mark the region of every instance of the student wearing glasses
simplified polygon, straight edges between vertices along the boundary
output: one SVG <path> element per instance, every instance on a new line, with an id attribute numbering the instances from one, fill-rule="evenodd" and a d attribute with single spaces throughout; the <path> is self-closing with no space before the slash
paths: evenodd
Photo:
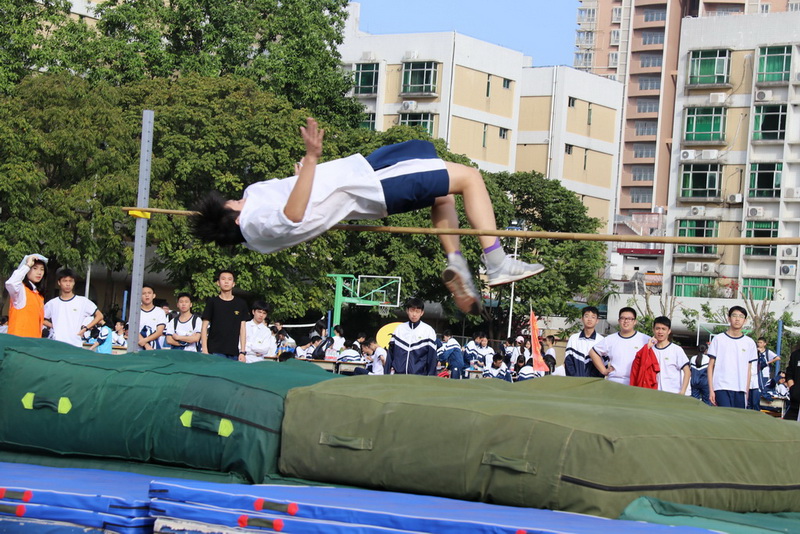
<path id="1" fill-rule="evenodd" d="M 631 381 L 631 367 L 638 351 L 650 341 L 650 336 L 636 331 L 636 310 L 626 307 L 619 310 L 619 332 L 606 337 L 597 342 L 589 352 L 589 356 L 598 372 L 612 382 L 617 382 L 621 384 L 630 385 Z"/>
<path id="2" fill-rule="evenodd" d="M 743 327 L 747 318 L 747 312 L 742 306 L 733 306 L 728 311 L 729 328 L 726 332 L 715 336 L 711 341 L 708 351 L 709 362 L 708 367 L 708 379 L 710 387 L 709 398 L 712 405 L 746 409 L 746 397 L 749 387 L 751 376 L 751 363 L 758 360 L 758 355 L 756 343 L 742 332 Z"/>
<path id="3" fill-rule="evenodd" d="M 623 307 L 619 313 L 619 332 L 608 336 L 597 342 L 588 353 L 597 371 L 609 380 L 630 386 L 631 368 L 637 352 L 649 342 L 650 337 L 636 330 L 637 313 L 632 307 Z"/>

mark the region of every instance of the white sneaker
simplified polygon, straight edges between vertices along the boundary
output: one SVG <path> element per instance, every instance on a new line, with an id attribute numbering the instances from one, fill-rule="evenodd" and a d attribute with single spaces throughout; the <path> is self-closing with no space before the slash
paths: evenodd
<path id="1" fill-rule="evenodd" d="M 444 283 L 453 296 L 456 306 L 463 312 L 467 314 L 480 315 L 482 308 L 482 300 L 473 283 L 472 275 L 464 258 L 460 258 L 449 262 L 442 274 L 442 279 Z"/>
<path id="2" fill-rule="evenodd" d="M 507 284 L 533 276 L 544 271 L 545 267 L 540 264 L 529 264 L 515 259 L 509 256 L 505 256 L 503 263 L 498 268 L 493 271 L 487 269 L 488 285 L 491 287 Z"/>

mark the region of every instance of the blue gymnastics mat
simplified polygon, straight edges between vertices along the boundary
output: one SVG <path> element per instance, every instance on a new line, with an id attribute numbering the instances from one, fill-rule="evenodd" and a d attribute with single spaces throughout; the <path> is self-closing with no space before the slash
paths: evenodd
<path id="1" fill-rule="evenodd" d="M 341 532 L 432 532 L 445 534 L 480 533 L 557 533 L 562 534 L 637 533 L 708 534 L 708 530 L 691 527 L 675 527 L 630 521 L 615 520 L 558 511 L 502 506 L 437 497 L 348 488 L 218 484 L 195 481 L 167 482 L 155 479 L 150 485 L 151 513 L 160 516 L 229 527 L 240 527 L 255 531 L 279 531 L 278 526 L 288 532 L 333 532 L 336 525 L 347 527 Z M 384 530 L 358 530 L 367 528 Z"/>
<path id="2" fill-rule="evenodd" d="M 62 522 L 86 528 L 103 529 L 124 534 L 135 534 L 151 532 L 154 520 L 149 515 L 150 503 L 148 493 L 151 477 L 131 473 L 86 469 L 68 469 L 0 462 L 0 518 L 2 522 L 1 532 L 13 532 L 15 522 L 31 521 L 38 526 L 28 531 L 68 531 L 64 525 L 52 524 L 46 527 L 47 522 Z"/>

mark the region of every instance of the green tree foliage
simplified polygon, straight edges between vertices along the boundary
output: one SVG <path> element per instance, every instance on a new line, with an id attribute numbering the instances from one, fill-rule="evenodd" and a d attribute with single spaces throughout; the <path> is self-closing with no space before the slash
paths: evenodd
<path id="1" fill-rule="evenodd" d="M 0 0 L 0 93 L 8 93 L 32 70 L 46 63 L 43 45 L 48 40 L 50 29 L 65 24 L 69 13 L 70 3 L 66 0 L 43 0 L 35 2 L 31 0 Z"/>
<path id="2" fill-rule="evenodd" d="M 232 75 L 249 78 L 262 88 L 285 97 L 295 108 L 305 108 L 322 120 L 344 126 L 357 126 L 362 108 L 358 102 L 345 96 L 351 85 L 351 79 L 341 68 L 338 50 L 346 18 L 346 0 L 173 0 L 110 0 L 98 4 L 96 10 L 100 18 L 93 27 L 77 19 L 60 25 L 47 41 L 45 66 L 52 70 L 61 69 L 79 73 L 90 80 L 122 84 L 149 79 L 165 79 L 181 75 L 221 76 Z"/>
<path id="3" fill-rule="evenodd" d="M 521 302 L 515 306 L 514 314 L 525 314 L 530 303 L 538 315 L 557 315 L 576 318 L 580 310 L 570 304 L 576 296 L 592 294 L 603 291 L 603 280 L 600 276 L 605 266 L 605 245 L 599 242 L 532 239 L 519 239 L 518 254 L 522 260 L 541 263 L 548 269 L 541 274 L 516 284 L 515 295 Z M 501 213 L 497 215 L 499 228 L 508 225 L 513 220 L 531 230 L 562 232 L 595 233 L 600 225 L 600 220 L 587 216 L 587 209 L 574 192 L 568 190 L 556 180 L 548 179 L 538 173 L 498 173 L 491 176 L 500 189 L 509 193 L 513 211 L 507 215 Z M 513 239 L 504 239 L 506 250 L 511 251 L 514 247 Z M 501 302 L 509 300 L 502 294 Z"/>

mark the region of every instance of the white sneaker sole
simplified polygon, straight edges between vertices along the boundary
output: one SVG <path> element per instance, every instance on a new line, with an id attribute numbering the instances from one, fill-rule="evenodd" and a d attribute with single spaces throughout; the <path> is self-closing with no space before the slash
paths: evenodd
<path id="1" fill-rule="evenodd" d="M 487 285 L 490 287 L 494 287 L 507 284 L 528 278 L 539 274 L 545 270 L 545 267 L 541 266 L 540 268 L 531 272 L 527 272 L 519 275 L 513 276 L 507 275 L 502 277 L 494 278 L 495 279 L 490 278 Z"/>
<path id="2" fill-rule="evenodd" d="M 442 274 L 442 279 L 445 285 L 451 293 L 458 309 L 467 314 L 480 315 L 482 310 L 482 303 L 480 297 L 476 294 L 470 294 L 466 289 L 461 276 L 457 271 L 446 268 Z"/>

